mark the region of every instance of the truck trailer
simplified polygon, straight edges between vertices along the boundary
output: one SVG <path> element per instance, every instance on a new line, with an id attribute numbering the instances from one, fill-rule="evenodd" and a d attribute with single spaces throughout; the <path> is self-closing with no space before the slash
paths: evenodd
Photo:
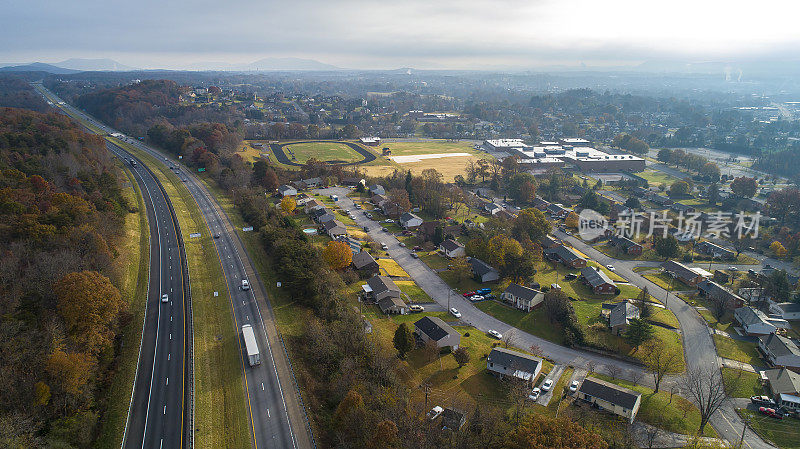
<path id="1" fill-rule="evenodd" d="M 259 350 L 257 344 L 254 331 L 251 325 L 247 324 L 242 326 L 242 332 L 245 343 L 245 349 L 246 349 L 250 366 L 254 366 L 261 363 Z"/>

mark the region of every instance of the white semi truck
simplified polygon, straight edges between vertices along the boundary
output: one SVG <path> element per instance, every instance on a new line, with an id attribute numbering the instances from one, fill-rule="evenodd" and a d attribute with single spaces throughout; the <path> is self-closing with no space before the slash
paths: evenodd
<path id="1" fill-rule="evenodd" d="M 250 366 L 254 366 L 261 363 L 260 354 L 254 332 L 252 326 L 248 324 L 242 326 L 242 332 L 244 340 Z"/>

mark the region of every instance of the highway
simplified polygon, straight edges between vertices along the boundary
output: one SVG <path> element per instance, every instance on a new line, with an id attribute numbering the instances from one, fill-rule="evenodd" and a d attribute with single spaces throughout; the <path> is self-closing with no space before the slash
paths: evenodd
<path id="1" fill-rule="evenodd" d="M 313 445 L 293 381 L 289 361 L 279 338 L 265 288 L 257 274 L 229 218 L 222 210 L 213 196 L 197 178 L 180 164 L 167 158 L 159 152 L 132 138 L 123 138 L 126 142 L 151 155 L 161 162 L 177 167 L 174 171 L 182 179 L 198 206 L 211 233 L 215 235 L 214 242 L 225 276 L 235 325 L 240 347 L 242 376 L 247 396 L 246 406 L 251 428 L 251 441 L 254 448 L 309 448 Z M 253 325 L 261 355 L 261 364 L 251 367 L 247 361 L 241 330 L 243 324 Z M 69 114 L 87 122 L 109 134 L 117 132 L 86 114 L 66 104 L 61 104 L 59 98 L 38 84 L 36 88 Z M 132 410 L 147 409 L 144 405 L 135 401 L 145 387 L 138 374 Z M 241 290 L 242 279 L 249 279 L 252 289 Z M 132 414 L 127 425 L 131 428 L 142 424 L 132 418 L 137 412 Z M 146 358 L 143 348 L 141 358 Z M 180 447 L 165 444 L 164 447 Z"/>
<path id="2" fill-rule="evenodd" d="M 190 306 L 189 283 L 185 254 L 177 221 L 169 198 L 152 172 L 139 160 L 119 146 L 106 140 L 107 148 L 127 165 L 133 174 L 142 194 L 147 216 L 150 235 L 149 274 L 146 308 L 136 374 L 122 445 L 126 448 L 174 448 L 189 447 L 188 430 L 192 427 L 186 417 L 187 404 L 191 399 L 186 387 L 186 379 L 191 377 L 191 368 L 185 349 L 191 345 L 191 335 L 186 331 L 192 320 L 186 318 Z M 56 104 L 61 100 L 39 85 L 34 85 L 44 97 Z M 130 160 L 136 160 L 136 166 L 131 165 Z M 167 301 L 161 299 L 166 293 Z"/>

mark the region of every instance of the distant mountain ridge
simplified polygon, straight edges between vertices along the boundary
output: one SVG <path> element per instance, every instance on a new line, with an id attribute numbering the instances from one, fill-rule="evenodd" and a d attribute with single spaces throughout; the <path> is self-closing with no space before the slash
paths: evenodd
<path id="1" fill-rule="evenodd" d="M 27 64 L 9 65 L 4 67 L 0 67 L 0 72 L 33 72 L 40 71 L 55 74 L 71 74 L 80 72 L 81 71 L 59 67 L 55 65 L 38 62 Z"/>
<path id="2" fill-rule="evenodd" d="M 189 66 L 191 70 L 232 71 L 326 71 L 343 70 L 342 68 L 311 59 L 288 57 L 271 57 L 258 60 L 251 63 L 243 64 L 233 64 L 218 62 L 206 62 L 194 63 Z"/>
<path id="3" fill-rule="evenodd" d="M 53 65 L 61 68 L 85 71 L 134 71 L 139 69 L 122 64 L 114 60 L 106 58 L 95 59 L 72 58 L 53 64 Z"/>

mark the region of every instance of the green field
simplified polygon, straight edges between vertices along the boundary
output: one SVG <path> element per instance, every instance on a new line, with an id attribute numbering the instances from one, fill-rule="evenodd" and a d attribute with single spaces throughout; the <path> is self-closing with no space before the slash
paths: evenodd
<path id="1" fill-rule="evenodd" d="M 753 365 L 757 367 L 764 365 L 761 360 L 755 343 L 737 340 L 720 335 L 714 334 L 713 337 L 717 350 L 718 356 Z"/>
<path id="2" fill-rule="evenodd" d="M 284 145 L 283 150 L 287 157 L 291 159 L 290 151 L 294 154 L 298 163 L 303 163 L 312 158 L 322 161 L 341 162 L 353 162 L 363 160 L 362 156 L 346 144 L 335 142 L 298 142 Z"/>
<path id="3" fill-rule="evenodd" d="M 661 171 L 651 169 L 647 169 L 643 171 L 636 174 L 647 180 L 650 186 L 657 186 L 662 184 L 666 184 L 668 186 L 680 179 L 670 175 Z"/>
<path id="4" fill-rule="evenodd" d="M 779 420 L 745 409 L 737 409 L 737 412 L 743 417 L 749 419 L 749 425 L 760 436 L 764 439 L 773 443 L 782 449 L 800 449 L 800 438 L 798 438 L 798 420 L 791 418 Z"/>
<path id="5" fill-rule="evenodd" d="M 473 147 L 474 144 L 466 141 L 460 141 L 456 142 L 445 140 L 433 140 L 421 142 L 401 142 L 385 141 L 381 143 L 380 148 L 388 148 L 392 151 L 392 156 L 405 155 L 429 154 L 463 152 L 473 154 L 477 154 Z"/>

